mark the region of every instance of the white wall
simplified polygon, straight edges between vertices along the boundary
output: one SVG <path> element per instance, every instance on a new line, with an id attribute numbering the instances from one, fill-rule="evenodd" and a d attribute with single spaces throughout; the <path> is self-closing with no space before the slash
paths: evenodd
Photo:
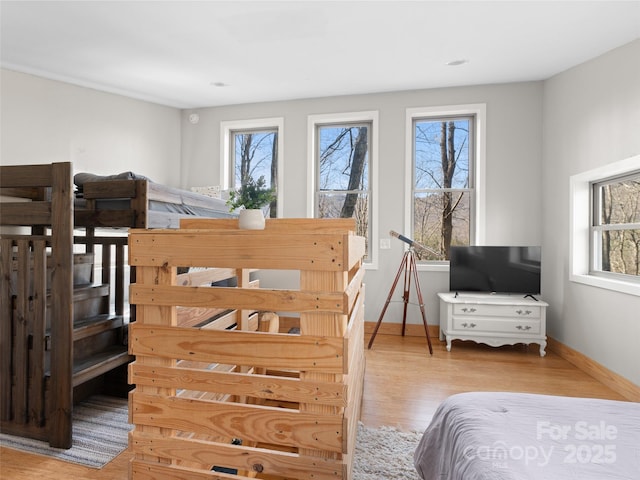
<path id="1" fill-rule="evenodd" d="M 157 182 L 178 186 L 180 182 L 180 111 L 175 109 L 21 73 L 1 69 L 1 100 L 0 161 L 3 165 L 20 164 L 36 164 L 73 161 L 75 172 L 83 171 L 101 174 L 110 174 L 131 171 L 147 176 Z"/>
<path id="2" fill-rule="evenodd" d="M 305 217 L 307 197 L 307 115 L 378 110 L 379 114 L 379 157 L 380 201 L 379 232 L 387 238 L 390 229 L 402 232 L 404 223 L 404 204 L 405 118 L 406 108 L 485 103 L 487 112 L 487 212 L 486 239 L 488 244 L 540 244 L 542 240 L 541 229 L 541 164 L 542 82 L 526 83 L 338 97 L 210 108 L 197 110 L 201 120 L 195 126 L 188 121 L 188 115 L 194 111 L 183 111 L 182 134 L 183 179 L 186 185 L 219 185 L 220 122 L 225 121 L 274 117 L 284 117 L 284 213 L 286 217 Z M 368 270 L 365 279 L 367 285 L 366 320 L 376 321 L 383 306 L 401 260 L 404 244 L 398 240 L 391 239 L 392 250 L 380 250 L 379 270 Z M 448 272 L 420 272 L 420 278 L 429 324 L 438 324 L 439 313 L 436 292 L 448 290 Z M 384 317 L 385 322 L 401 322 L 401 303 L 393 303 Z M 408 323 L 421 323 L 419 309 L 415 306 L 408 317 Z M 393 300 L 401 300 L 401 284 Z"/>
<path id="3" fill-rule="evenodd" d="M 547 334 L 595 360 L 611 370 L 640 385 L 640 297 L 576 283 L 569 281 L 569 177 L 640 153 L 640 39 L 549 79 L 544 85 L 543 132 L 543 295 L 550 304 Z"/>
<path id="4" fill-rule="evenodd" d="M 285 122 L 285 142 L 284 207 L 287 218 L 305 215 L 307 162 L 307 115 L 376 110 L 380 112 L 380 232 L 402 231 L 404 206 L 405 108 L 445 105 L 487 103 L 487 244 L 543 244 L 543 296 L 550 304 L 548 334 L 640 385 L 640 298 L 569 282 L 568 264 L 569 252 L 569 176 L 640 153 L 640 63 L 640 40 L 543 82 L 442 89 L 270 103 L 202 109 L 198 125 L 188 123 L 188 112 L 6 70 L 1 71 L 1 100 L 0 163 L 22 164 L 72 160 L 76 170 L 107 174 L 132 170 L 163 183 L 184 187 L 219 184 L 220 121 L 284 116 Z M 367 272 L 366 320 L 376 321 L 403 253 L 403 243 L 392 239 L 392 250 L 380 250 L 380 269 Z M 448 273 L 420 272 L 429 323 L 438 323 L 438 308 L 435 293 L 448 289 Z M 391 305 L 384 322 L 400 322 L 401 304 Z M 408 322 L 420 323 L 418 311 L 414 306 Z"/>

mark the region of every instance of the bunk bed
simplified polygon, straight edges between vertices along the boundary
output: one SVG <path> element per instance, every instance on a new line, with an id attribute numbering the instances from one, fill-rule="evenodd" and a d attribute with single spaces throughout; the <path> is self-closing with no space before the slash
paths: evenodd
<path id="1" fill-rule="evenodd" d="M 74 182 L 77 188 L 75 203 L 75 226 L 92 228 L 101 227 L 115 228 L 119 227 L 134 228 L 179 228 L 180 219 L 187 217 L 230 218 L 236 216 L 228 212 L 229 208 L 223 200 L 216 198 L 156 183 L 143 176 L 130 172 L 126 172 L 115 175 L 103 176 L 86 173 L 74 174 Z"/>
<path id="2" fill-rule="evenodd" d="M 0 304 L 0 428 L 2 432 L 47 441 L 52 447 L 69 448 L 72 443 L 72 411 L 74 402 L 98 389 L 110 388 L 121 395 L 127 393 L 126 366 L 132 359 L 127 350 L 128 317 L 126 252 L 129 228 L 177 228 L 181 218 L 225 218 L 231 216 L 223 200 L 158 184 L 144 177 L 129 173 L 106 177 L 84 174 L 74 176 L 71 162 L 48 164 L 0 166 Z M 182 282 L 210 281 L 212 277 L 201 272 L 186 275 Z M 186 316 L 203 320 L 213 312 L 186 312 Z M 216 281 L 234 275 L 234 271 L 214 273 Z"/>

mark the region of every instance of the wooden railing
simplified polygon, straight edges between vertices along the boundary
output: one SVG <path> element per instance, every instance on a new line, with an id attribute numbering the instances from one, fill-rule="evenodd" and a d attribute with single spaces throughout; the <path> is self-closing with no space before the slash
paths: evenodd
<path id="1" fill-rule="evenodd" d="M 73 362 L 72 336 L 73 332 L 73 201 L 72 172 L 70 163 L 0 167 L 0 194 L 31 200 L 30 202 L 3 201 L 0 205 L 3 226 L 28 226 L 28 235 L 13 236 L 3 235 L 0 247 L 0 293 L 1 297 L 0 336 L 2 361 L 0 374 L 2 385 L 0 394 L 2 431 L 49 441 L 52 446 L 67 448 L 71 446 L 71 416 L 73 396 L 72 376 Z M 66 345 L 67 348 L 55 348 L 51 350 L 49 383 L 45 385 L 45 328 L 47 303 L 47 254 L 53 269 L 49 293 L 58 300 L 52 303 L 50 335 L 52 345 Z M 14 269 L 14 258 L 17 263 L 17 285 L 11 286 L 11 273 Z M 52 228 L 50 238 L 42 235 L 46 227 Z"/>

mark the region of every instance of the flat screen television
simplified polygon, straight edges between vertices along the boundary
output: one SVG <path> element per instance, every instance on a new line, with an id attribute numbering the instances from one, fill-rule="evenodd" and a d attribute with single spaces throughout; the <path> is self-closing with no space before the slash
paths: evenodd
<path id="1" fill-rule="evenodd" d="M 541 247 L 537 246 L 469 246 L 465 247 L 450 247 L 450 292 L 481 292 L 532 295 L 540 294 L 541 288 Z"/>

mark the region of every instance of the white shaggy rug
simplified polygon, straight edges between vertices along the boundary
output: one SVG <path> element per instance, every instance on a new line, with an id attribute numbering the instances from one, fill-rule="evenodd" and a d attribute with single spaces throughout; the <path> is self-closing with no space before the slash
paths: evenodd
<path id="1" fill-rule="evenodd" d="M 377 428 L 369 428 L 359 423 L 358 435 L 355 449 L 353 475 L 353 480 L 419 480 L 419 477 L 413 465 L 413 456 L 419 441 L 422 436 L 422 432 L 403 432 L 391 427 L 384 426 Z"/>
<path id="2" fill-rule="evenodd" d="M 43 442 L 0 434 L 0 443 L 4 446 L 55 457 L 61 460 L 77 463 L 99 469 L 127 447 L 127 435 L 132 426 L 127 423 L 127 400 L 96 396 L 88 401 L 74 407 L 73 440 L 73 447 L 68 450 L 56 449 Z M 353 480 L 420 480 L 413 465 L 413 454 L 422 435 L 421 432 L 403 432 L 391 427 L 368 428 L 359 423 L 353 470 Z"/>

